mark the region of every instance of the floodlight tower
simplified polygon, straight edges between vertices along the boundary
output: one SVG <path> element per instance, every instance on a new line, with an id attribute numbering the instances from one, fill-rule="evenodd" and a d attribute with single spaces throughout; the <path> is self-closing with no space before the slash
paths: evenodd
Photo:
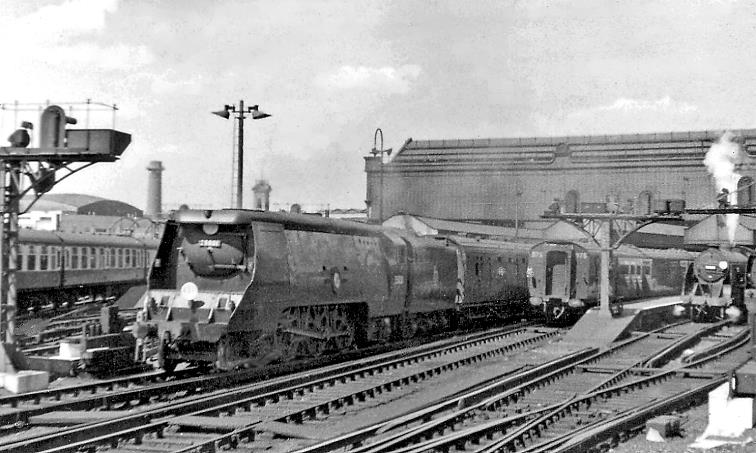
<path id="1" fill-rule="evenodd" d="M 254 121 L 272 116 L 259 110 L 258 105 L 254 105 L 245 109 L 244 101 L 240 100 L 238 109 L 233 105 L 225 105 L 223 110 L 211 112 L 225 119 L 229 119 L 231 113 L 237 114 L 234 118 L 238 120 L 238 143 L 236 158 L 236 169 L 235 206 L 238 209 L 242 209 L 243 191 L 243 163 L 244 147 L 243 143 L 244 139 L 244 120 L 249 113 Z"/>

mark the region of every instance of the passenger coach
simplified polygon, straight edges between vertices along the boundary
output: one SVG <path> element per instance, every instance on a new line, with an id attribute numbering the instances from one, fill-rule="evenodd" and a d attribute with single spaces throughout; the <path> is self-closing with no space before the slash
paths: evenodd
<path id="1" fill-rule="evenodd" d="M 19 252 L 16 264 L 16 280 L 19 307 L 22 312 L 73 304 L 82 300 L 103 300 L 121 295 L 131 286 L 145 283 L 148 270 L 156 248 L 156 240 L 144 240 L 122 236 L 66 233 L 23 229 L 19 231 Z"/>

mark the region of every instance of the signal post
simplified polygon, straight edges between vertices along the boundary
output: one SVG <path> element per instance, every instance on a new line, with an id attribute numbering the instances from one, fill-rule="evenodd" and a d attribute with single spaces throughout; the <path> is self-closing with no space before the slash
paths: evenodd
<path id="1" fill-rule="evenodd" d="M 29 134 L 20 129 L 9 138 L 12 146 L 0 148 L 0 180 L 2 195 L 0 203 L 0 338 L 3 346 L 0 350 L 0 373 L 13 374 L 26 368 L 25 357 L 16 347 L 15 338 L 16 316 L 18 311 L 15 274 L 18 258 L 18 222 L 20 198 L 33 191 L 35 201 L 60 181 L 75 173 L 96 163 L 116 161 L 131 142 L 131 135 L 112 129 L 67 129 L 67 124 L 76 124 L 76 119 L 67 116 L 60 106 L 51 105 L 44 109 L 40 119 L 39 148 L 28 148 Z M 24 128 L 32 128 L 25 121 Z M 13 140 L 25 135 L 25 139 Z"/>

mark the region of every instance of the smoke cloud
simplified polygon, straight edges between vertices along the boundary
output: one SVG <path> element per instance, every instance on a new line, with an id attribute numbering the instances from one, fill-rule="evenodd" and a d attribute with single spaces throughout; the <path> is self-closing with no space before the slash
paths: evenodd
<path id="1" fill-rule="evenodd" d="M 737 184 L 741 176 L 736 170 L 737 166 L 741 164 L 743 160 L 743 155 L 741 147 L 737 142 L 733 141 L 734 136 L 730 131 L 726 131 L 710 148 L 703 161 L 708 171 L 714 179 L 716 187 L 717 193 L 720 193 L 723 188 L 729 191 L 728 201 L 731 206 L 737 203 Z M 738 214 L 726 214 L 726 222 L 728 233 L 728 237 L 731 244 L 734 244 L 735 236 L 739 218 Z"/>

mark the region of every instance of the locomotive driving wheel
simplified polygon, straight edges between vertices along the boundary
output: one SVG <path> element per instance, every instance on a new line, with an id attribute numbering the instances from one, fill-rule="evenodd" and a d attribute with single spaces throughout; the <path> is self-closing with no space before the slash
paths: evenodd
<path id="1" fill-rule="evenodd" d="M 347 309 L 344 306 L 338 305 L 329 307 L 329 321 L 327 336 L 329 337 L 328 348 L 336 351 L 350 349 L 355 346 L 355 327 Z"/>
<path id="2" fill-rule="evenodd" d="M 279 332 L 277 336 L 283 357 L 287 360 L 304 357 L 316 357 L 329 352 L 353 348 L 356 342 L 356 329 L 348 308 L 341 305 L 331 305 L 327 306 L 293 307 L 285 311 L 281 320 Z"/>

